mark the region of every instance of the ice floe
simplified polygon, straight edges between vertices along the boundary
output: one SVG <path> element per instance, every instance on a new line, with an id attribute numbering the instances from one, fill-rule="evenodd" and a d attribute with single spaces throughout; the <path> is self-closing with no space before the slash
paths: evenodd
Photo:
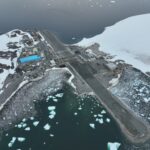
<path id="1" fill-rule="evenodd" d="M 76 112 L 73 114 L 76 116 L 79 114 Z"/>
<path id="2" fill-rule="evenodd" d="M 116 142 L 114 143 L 108 142 L 107 146 L 108 150 L 118 150 L 121 145 L 121 144 Z"/>
<path id="3" fill-rule="evenodd" d="M 25 130 L 26 131 L 30 131 L 31 130 L 30 127 L 26 127 Z"/>
<path id="4" fill-rule="evenodd" d="M 108 118 L 106 118 L 106 122 L 109 123 L 110 123 L 111 120 Z"/>
<path id="5" fill-rule="evenodd" d="M 50 130 L 51 126 L 47 123 L 43 128 L 45 129 L 43 130 Z"/>
<path id="6" fill-rule="evenodd" d="M 56 97 L 61 98 L 63 97 L 64 93 L 59 93 L 55 95 Z"/>
<path id="7" fill-rule="evenodd" d="M 33 124 L 36 128 L 37 125 L 38 127 L 39 121 L 34 121 Z"/>
<path id="8" fill-rule="evenodd" d="M 20 128 L 24 128 L 28 125 L 27 124 L 23 122 L 19 123 L 21 124 L 15 125 L 15 127 Z"/>
<path id="9" fill-rule="evenodd" d="M 95 124 L 94 123 L 90 123 L 89 126 L 93 129 L 95 129 Z"/>
<path id="10" fill-rule="evenodd" d="M 107 111 L 103 110 L 102 109 L 101 114 L 106 114 L 106 112 Z"/>
<path id="11" fill-rule="evenodd" d="M 49 106 L 48 109 L 50 111 L 57 109 L 56 108 L 56 106 Z"/>
<path id="12" fill-rule="evenodd" d="M 8 147 L 12 147 L 15 142 L 17 138 L 16 137 L 12 137 L 11 141 L 8 143 Z"/>
<path id="13" fill-rule="evenodd" d="M 53 119 L 55 117 L 56 113 L 55 108 L 56 110 L 56 106 L 48 106 L 49 114 L 48 118 L 49 117 L 51 119 Z"/>
<path id="14" fill-rule="evenodd" d="M 19 137 L 16 139 L 20 142 L 23 142 L 27 139 L 23 137 Z"/>
<path id="15" fill-rule="evenodd" d="M 54 134 L 50 134 L 50 137 L 54 137 Z"/>

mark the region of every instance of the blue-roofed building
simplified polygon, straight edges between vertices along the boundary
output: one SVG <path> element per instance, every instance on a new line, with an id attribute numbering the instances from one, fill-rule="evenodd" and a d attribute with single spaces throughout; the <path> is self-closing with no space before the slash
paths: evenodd
<path id="1" fill-rule="evenodd" d="M 27 63 L 37 61 L 39 61 L 43 58 L 41 56 L 37 55 L 34 55 L 25 57 L 19 59 L 19 62 L 23 64 L 23 63 Z"/>

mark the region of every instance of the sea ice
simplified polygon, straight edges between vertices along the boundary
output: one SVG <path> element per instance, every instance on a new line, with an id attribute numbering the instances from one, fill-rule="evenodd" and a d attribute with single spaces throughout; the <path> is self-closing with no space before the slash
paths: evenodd
<path id="1" fill-rule="evenodd" d="M 48 109 L 50 111 L 52 111 L 56 109 L 56 106 L 49 106 Z"/>
<path id="2" fill-rule="evenodd" d="M 90 123 L 89 126 L 93 129 L 95 129 L 95 124 L 94 123 Z"/>
<path id="3" fill-rule="evenodd" d="M 25 130 L 26 131 L 30 131 L 30 127 L 26 127 Z"/>
<path id="4" fill-rule="evenodd" d="M 119 148 L 121 144 L 116 142 L 114 143 L 108 142 L 107 146 L 108 150 L 118 150 L 118 148 Z"/>
<path id="5" fill-rule="evenodd" d="M 34 121 L 33 124 L 36 128 L 37 125 L 38 127 L 39 121 Z"/>
<path id="6" fill-rule="evenodd" d="M 73 114 L 76 116 L 79 114 L 76 112 Z"/>
<path id="7" fill-rule="evenodd" d="M 108 118 L 106 118 L 106 122 L 109 123 L 111 120 Z"/>
<path id="8" fill-rule="evenodd" d="M 25 140 L 25 138 L 23 137 L 19 137 L 17 138 L 19 142 L 24 142 Z"/>
<path id="9" fill-rule="evenodd" d="M 82 46 L 87 47 L 95 43 L 99 43 L 100 45 L 100 50 L 113 56 L 116 56 L 111 60 L 123 60 L 127 63 L 132 65 L 136 68 L 139 69 L 144 72 L 149 72 L 150 70 L 150 51 L 149 47 L 150 31 L 149 29 L 150 25 L 150 14 L 145 14 L 141 15 L 130 17 L 119 22 L 113 25 L 114 26 L 107 27 L 103 33 L 91 38 L 87 39 L 86 38 L 81 41 L 82 42 L 77 43 L 78 46 Z"/>
<path id="10" fill-rule="evenodd" d="M 47 123 L 44 127 L 44 130 L 50 130 L 51 126 Z"/>
<path id="11" fill-rule="evenodd" d="M 106 114 L 106 112 L 107 111 L 103 110 L 102 109 L 101 114 Z"/>
<path id="12" fill-rule="evenodd" d="M 52 134 L 50 134 L 50 137 L 54 137 L 54 135 Z"/>
<path id="13" fill-rule="evenodd" d="M 62 98 L 64 94 L 63 93 L 59 93 L 54 96 L 57 96 L 55 97 Z"/>
<path id="14" fill-rule="evenodd" d="M 11 141 L 9 142 L 8 147 L 12 147 L 16 140 L 16 137 L 12 137 Z"/>

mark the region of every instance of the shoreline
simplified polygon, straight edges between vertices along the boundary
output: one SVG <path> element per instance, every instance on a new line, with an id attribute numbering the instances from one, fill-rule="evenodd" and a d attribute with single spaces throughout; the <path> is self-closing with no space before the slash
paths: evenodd
<path id="1" fill-rule="evenodd" d="M 54 91 L 63 83 L 61 82 L 67 82 L 71 83 L 72 87 L 77 90 L 78 95 L 86 93 L 94 93 L 94 94 L 102 105 L 106 108 L 109 113 L 113 118 L 120 129 L 123 135 L 130 143 L 138 146 L 142 146 L 150 140 L 150 129 L 149 125 L 136 116 L 134 112 L 129 108 L 119 99 L 110 92 L 107 88 L 109 80 L 112 80 L 116 74 L 124 69 L 112 71 L 107 68 L 104 64 L 109 63 L 102 57 L 104 57 L 102 53 L 97 51 L 97 45 L 86 48 L 73 47 L 71 49 L 70 45 L 63 44 L 59 39 L 48 31 L 44 30 L 45 31 L 38 31 L 41 35 L 42 39 L 38 47 L 40 49 L 45 49 L 38 52 L 44 56 L 44 58 L 41 62 L 42 68 L 39 67 L 38 62 L 36 62 L 28 66 L 23 64 L 20 68 L 25 72 L 24 74 L 31 80 L 31 84 L 22 87 L 20 90 L 21 91 L 25 90 L 27 92 L 19 92 L 15 93 L 15 98 L 11 100 L 13 104 L 11 107 L 10 111 L 15 109 L 14 105 L 17 105 L 17 108 L 20 104 L 20 98 L 24 104 L 22 108 L 24 111 L 24 105 L 27 110 L 34 109 L 33 99 L 34 100 L 38 99 L 43 92 L 52 92 L 51 89 L 46 89 L 50 83 L 55 86 Z M 52 68 L 57 67 L 61 69 L 52 69 L 54 72 L 51 72 L 51 78 L 54 77 L 53 79 L 49 79 L 48 75 L 42 76 L 44 77 L 41 79 L 39 79 L 40 75 L 49 74 L 49 72 L 45 70 Z M 94 52 L 87 51 L 88 48 L 93 50 Z M 37 68 L 32 70 L 32 67 L 37 65 Z M 58 78 L 54 73 L 56 70 L 58 76 Z M 67 67 L 70 71 L 69 72 L 65 69 L 63 69 Z M 1 109 L 2 108 L 5 103 L 2 103 Z M 68 80 L 65 75 L 69 76 Z M 96 55 L 93 55 L 95 51 Z M 122 68 L 125 65 L 121 65 Z M 17 116 L 14 114 L 10 114 L 12 115 Z M 43 80 L 45 82 L 45 86 L 44 84 Z M 80 48 L 82 51 L 80 52 Z M 66 75 L 66 71 L 68 72 Z M 33 93 L 36 95 L 35 97 Z M 8 102 L 7 100 L 4 102 Z M 17 99 L 17 103 L 15 102 Z"/>

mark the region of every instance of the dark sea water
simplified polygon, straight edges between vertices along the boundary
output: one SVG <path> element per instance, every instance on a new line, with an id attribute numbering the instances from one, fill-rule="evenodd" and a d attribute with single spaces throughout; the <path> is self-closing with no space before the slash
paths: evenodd
<path id="1" fill-rule="evenodd" d="M 147 13 L 150 13 L 150 0 L 115 0 L 115 3 L 111 2 L 113 0 L 0 0 L 0 32 L 6 32 L 16 28 L 25 29 L 30 29 L 34 28 L 47 29 L 53 32 L 57 33 L 62 40 L 67 43 L 72 43 L 77 41 L 85 37 L 89 37 L 100 33 L 104 31 L 105 27 L 110 26 L 114 24 L 119 21 L 131 16 Z"/>
<path id="2" fill-rule="evenodd" d="M 71 86 L 65 85 L 63 89 L 54 94 L 50 98 L 45 97 L 42 102 L 36 104 L 36 108 L 38 111 L 37 117 L 27 119 L 22 121 L 23 127 L 16 126 L 10 130 L 4 133 L 2 137 L 2 141 L 0 143 L 0 150 L 10 150 L 8 149 L 15 150 L 61 150 L 59 149 L 66 150 L 107 150 L 107 142 L 117 142 L 122 143 L 120 133 L 116 126 L 114 122 L 109 115 L 102 107 L 96 100 L 96 99 L 90 96 L 81 97 L 76 95 L 69 87 Z M 56 114 L 54 118 L 52 119 L 49 118 L 50 111 L 48 109 L 49 106 L 55 106 L 56 108 L 55 110 Z M 19 138 L 17 137 L 25 138 L 26 141 L 20 142 L 16 139 L 13 145 L 9 148 L 9 144 L 12 138 Z M 44 130 L 44 126 L 47 124 L 51 126 L 49 130 Z M 100 118 L 104 121 L 102 124 L 96 121 L 96 118 Z M 63 93 L 63 97 L 57 97 L 57 93 Z M 36 127 L 32 124 L 39 120 L 39 123 Z M 95 129 L 89 126 L 91 123 L 95 124 Z M 30 131 L 26 131 L 27 128 L 30 128 Z"/>

